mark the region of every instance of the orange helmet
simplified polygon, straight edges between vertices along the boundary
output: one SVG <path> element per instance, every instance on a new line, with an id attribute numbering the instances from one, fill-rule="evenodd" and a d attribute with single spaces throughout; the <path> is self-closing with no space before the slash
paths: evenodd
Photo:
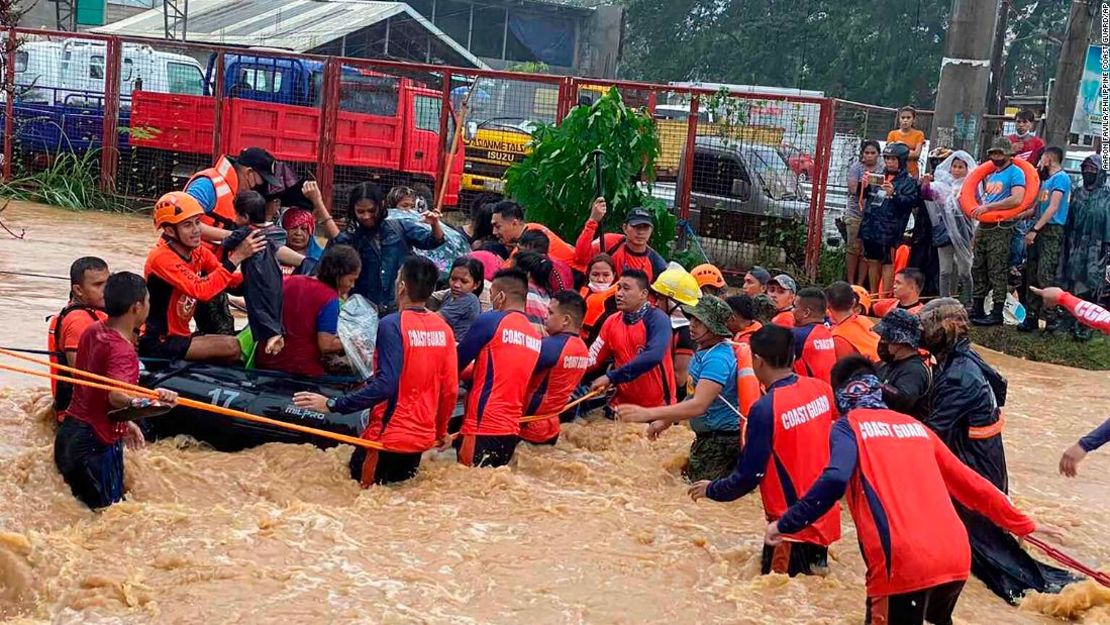
<path id="1" fill-rule="evenodd" d="M 204 210 L 196 199 L 184 192 L 175 191 L 163 195 L 155 204 L 152 215 L 155 227 L 160 228 L 165 225 L 175 225 L 193 217 L 205 214 Z"/>
<path id="2" fill-rule="evenodd" d="M 872 301 L 871 297 L 866 288 L 858 285 L 853 285 L 852 289 L 856 294 L 858 301 L 862 308 L 864 316 L 869 316 L 871 313 Z"/>
<path id="3" fill-rule="evenodd" d="M 696 278 L 699 287 L 709 286 L 719 288 L 725 288 L 727 285 L 720 270 L 716 266 L 706 263 L 693 268 L 690 273 Z"/>

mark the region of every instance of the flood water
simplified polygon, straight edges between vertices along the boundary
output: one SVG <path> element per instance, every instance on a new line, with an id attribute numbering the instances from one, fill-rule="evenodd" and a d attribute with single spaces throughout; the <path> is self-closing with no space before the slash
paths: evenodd
<path id="1" fill-rule="evenodd" d="M 733 504 L 691 503 L 678 473 L 692 435 L 675 427 L 658 442 L 648 442 L 639 426 L 599 423 L 567 426 L 558 447 L 541 449 L 522 445 L 512 467 L 493 470 L 460 468 L 447 458 L 426 460 L 419 477 L 407 484 L 361 491 L 347 476 L 348 448 L 322 451 L 310 446 L 271 445 L 236 454 L 221 454 L 184 441 L 165 441 L 125 455 L 129 500 L 95 515 L 74 499 L 53 465 L 48 392 L 40 380 L 0 373 L 0 623 L 230 623 L 547 624 L 736 623 L 843 624 L 863 622 L 863 564 L 846 510 L 843 539 L 831 548 L 828 578 L 758 576 L 764 519 L 757 495 Z M 1065 480 L 1055 471 L 1060 452 L 1110 414 L 1109 376 L 989 355 L 1011 382 L 1005 435 L 1014 500 L 1036 519 L 1065 528 L 1063 549 L 1098 568 L 1110 569 L 1110 450 L 1088 456 L 1077 479 Z M 17 241 L 0 231 L 0 270 L 64 275 L 75 256 L 103 256 L 114 270 L 140 271 L 154 234 L 147 219 L 73 212 L 13 202 L 0 220 L 27 238 Z M 1062 598 L 1033 597 L 1017 608 L 1008 606 L 973 578 L 958 605 L 957 623 L 1002 625 L 1061 622 L 1110 623 L 1110 591 L 1086 582 L 1070 587 Z M 0 345 L 44 349 L 46 317 L 65 304 L 66 281 L 0 275 Z"/>

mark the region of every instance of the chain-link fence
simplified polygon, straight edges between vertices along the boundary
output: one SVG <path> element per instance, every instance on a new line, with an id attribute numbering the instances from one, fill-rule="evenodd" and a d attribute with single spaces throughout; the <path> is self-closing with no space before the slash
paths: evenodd
<path id="1" fill-rule="evenodd" d="M 533 131 L 539 123 L 557 124 L 577 105 L 590 104 L 615 85 L 627 105 L 652 116 L 661 144 L 656 180 L 643 187 L 670 206 L 680 221 L 679 252 L 691 263 L 701 255 L 728 271 L 738 272 L 757 262 L 786 270 L 816 272 L 824 242 L 835 240 L 835 227 L 824 217 L 827 185 L 840 119 L 830 99 L 777 93 L 731 93 L 692 88 L 459 68 L 403 62 L 342 58 L 175 42 L 13 29 L 4 34 L 4 185 L 43 185 L 51 177 L 81 177 L 107 197 L 147 201 L 182 185 L 221 156 L 256 146 L 270 151 L 285 167 L 284 176 L 316 180 L 334 213 L 344 216 L 350 188 L 371 181 L 386 190 L 406 186 L 430 203 L 465 209 L 503 194 L 505 170 L 528 155 Z M 456 115 L 465 101 L 468 111 L 462 132 L 456 133 Z M 864 124 L 868 131 L 890 123 L 875 121 Z"/>

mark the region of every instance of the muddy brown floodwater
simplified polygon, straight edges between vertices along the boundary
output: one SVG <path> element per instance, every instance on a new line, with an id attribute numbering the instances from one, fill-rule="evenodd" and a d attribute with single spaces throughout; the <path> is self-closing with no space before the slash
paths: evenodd
<path id="1" fill-rule="evenodd" d="M 270 445 L 237 454 L 217 453 L 184 441 L 165 441 L 126 455 L 129 500 L 94 515 L 73 498 L 52 464 L 48 393 L 37 381 L 0 375 L 0 623 L 323 623 L 534 624 L 749 623 L 834 624 L 863 622 L 863 565 L 846 515 L 844 538 L 831 548 L 831 574 L 823 579 L 757 575 L 764 522 L 759 498 L 752 496 L 736 504 L 691 503 L 677 474 L 691 436 L 677 428 L 653 444 L 638 427 L 607 423 L 570 424 L 556 448 L 521 447 L 511 468 L 467 470 L 444 458 L 426 461 L 419 477 L 407 484 L 362 491 L 346 475 L 347 447 L 323 451 L 307 446 Z M 1110 413 L 1108 376 L 989 355 L 1012 382 L 1005 435 L 1014 500 L 1037 519 L 1066 528 L 1065 549 L 1100 569 L 1110 566 L 1110 452 L 1092 454 L 1076 480 L 1060 478 L 1055 469 L 1061 451 Z M 0 238 L 0 270 L 64 275 L 74 257 L 89 254 L 104 256 L 113 269 L 139 271 L 153 235 L 146 219 L 79 213 L 14 202 L 0 219 L 26 239 Z M 1060 622 L 1110 623 L 1110 591 L 1084 581 L 1058 597 L 1033 597 L 1015 609 L 972 579 L 957 609 L 957 623 L 993 625 Z M 64 305 L 66 282 L 0 275 L 0 344 L 39 348 L 45 344 L 43 319 Z"/>

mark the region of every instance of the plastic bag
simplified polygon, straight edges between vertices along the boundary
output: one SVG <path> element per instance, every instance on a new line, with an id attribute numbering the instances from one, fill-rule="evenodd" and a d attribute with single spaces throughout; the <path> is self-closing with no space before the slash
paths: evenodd
<path id="1" fill-rule="evenodd" d="M 374 370 L 374 352 L 376 345 L 376 337 L 379 321 L 377 307 L 363 296 L 355 294 L 351 296 L 343 305 L 339 313 L 338 334 L 348 359 L 357 372 L 365 378 L 372 377 Z"/>
<path id="2" fill-rule="evenodd" d="M 441 221 L 441 226 L 444 232 L 444 242 L 437 247 L 430 250 L 414 249 L 413 253 L 432 260 L 440 271 L 441 277 L 449 276 L 451 266 L 455 259 L 468 254 L 472 251 L 466 235 Z M 387 219 L 402 221 L 406 220 L 424 223 L 422 215 L 415 212 L 392 209 L 388 213 Z"/>

